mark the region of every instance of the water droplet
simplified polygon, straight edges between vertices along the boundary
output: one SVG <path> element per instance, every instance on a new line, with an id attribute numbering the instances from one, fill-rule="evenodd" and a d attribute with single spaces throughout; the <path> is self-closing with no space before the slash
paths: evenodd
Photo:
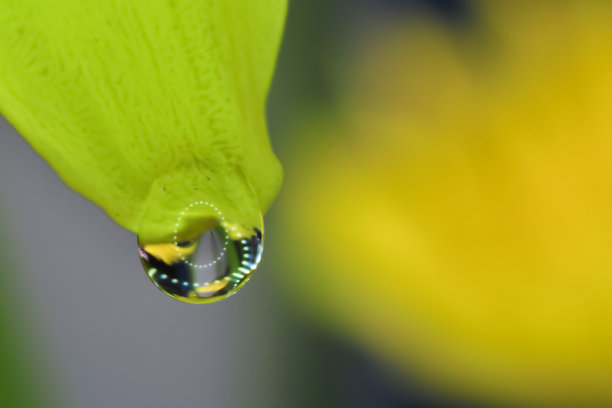
<path id="1" fill-rule="evenodd" d="M 178 300 L 190 303 L 208 303 L 220 300 L 235 293 L 248 281 L 260 261 L 263 248 L 262 227 L 249 229 L 219 219 L 215 227 L 195 239 L 188 241 L 145 244 L 139 239 L 139 253 L 142 264 L 148 276 L 155 285 L 165 293 Z"/>

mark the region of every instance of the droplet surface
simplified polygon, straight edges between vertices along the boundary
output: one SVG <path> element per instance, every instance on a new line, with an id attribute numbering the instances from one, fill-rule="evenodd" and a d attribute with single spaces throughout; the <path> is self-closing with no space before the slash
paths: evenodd
<path id="1" fill-rule="evenodd" d="M 249 279 L 260 261 L 263 249 L 263 227 L 248 229 L 218 219 L 216 225 L 196 239 L 181 241 L 176 240 L 172 242 L 145 244 L 139 238 L 139 256 L 146 273 L 153 283 L 166 294 L 178 300 L 190 303 L 210 303 L 227 297 L 238 291 Z"/>

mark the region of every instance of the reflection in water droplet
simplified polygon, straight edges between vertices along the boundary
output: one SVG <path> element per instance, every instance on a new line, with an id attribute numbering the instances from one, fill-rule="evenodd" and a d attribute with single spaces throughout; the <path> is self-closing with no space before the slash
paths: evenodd
<path id="1" fill-rule="evenodd" d="M 263 236 L 261 230 L 257 228 L 250 230 L 222 221 L 209 231 L 194 240 L 178 242 L 146 244 L 139 241 L 139 253 L 142 265 L 153 283 L 165 293 L 174 298 L 189 303 L 209 303 L 228 297 L 240 289 L 250 278 L 253 271 L 259 263 L 263 249 Z"/>

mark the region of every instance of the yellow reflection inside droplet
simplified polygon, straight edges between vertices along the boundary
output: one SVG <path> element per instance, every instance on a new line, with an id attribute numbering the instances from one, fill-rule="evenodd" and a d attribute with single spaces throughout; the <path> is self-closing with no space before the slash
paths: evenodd
<path id="1" fill-rule="evenodd" d="M 172 243 L 157 244 L 145 245 L 144 248 L 147 252 L 159 260 L 169 265 L 174 264 L 192 254 L 195 250 L 197 246 L 197 242 L 194 242 L 184 247 L 175 245 Z"/>

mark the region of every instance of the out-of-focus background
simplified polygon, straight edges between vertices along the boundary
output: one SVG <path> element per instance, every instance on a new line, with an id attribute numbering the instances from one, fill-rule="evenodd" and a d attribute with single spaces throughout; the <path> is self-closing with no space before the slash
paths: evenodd
<path id="1" fill-rule="evenodd" d="M 162 294 L 148 280 L 139 264 L 135 235 L 116 226 L 103 211 L 66 187 L 6 121 L 0 122 L 0 284 L 0 407 L 394 407 L 430 407 L 611 406 L 612 402 L 612 5 L 602 1 L 533 2 L 442 0 L 291 1 L 286 31 L 267 108 L 272 142 L 285 168 L 284 188 L 266 218 L 266 246 L 263 261 L 254 278 L 236 297 L 206 306 L 184 305 Z"/>

